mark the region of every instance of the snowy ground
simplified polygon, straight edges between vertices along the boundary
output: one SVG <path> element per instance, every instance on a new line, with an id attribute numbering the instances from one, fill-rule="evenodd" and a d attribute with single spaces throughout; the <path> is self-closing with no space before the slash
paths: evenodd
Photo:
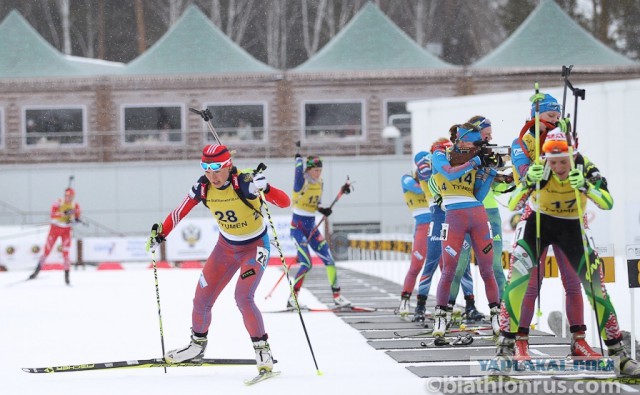
<path id="1" fill-rule="evenodd" d="M 303 316 L 322 376 L 318 376 L 297 314 L 263 314 L 274 356 L 280 362 L 275 366 L 284 374 L 252 387 L 246 387 L 242 381 L 256 374 L 255 366 L 172 368 L 165 374 L 161 368 L 49 374 L 31 374 L 22 372 L 21 368 L 160 357 L 161 347 L 153 270 L 138 266 L 119 271 L 96 271 L 92 268 L 72 272 L 72 287 L 64 285 L 62 271 L 42 272 L 37 280 L 17 283 L 29 274 L 25 272 L 0 272 L 0 313 L 3 321 L 0 327 L 0 384 L 3 394 L 38 394 L 57 395 L 88 394 L 168 394 L 199 393 L 225 394 L 265 393 L 317 395 L 356 393 L 375 394 L 426 394 L 425 380 L 417 377 L 383 353 L 370 347 L 359 333 L 332 313 L 307 313 Z M 165 347 L 169 349 L 182 346 L 188 342 L 192 298 L 199 271 L 192 269 L 166 269 L 158 271 Z M 216 303 L 206 356 L 212 358 L 254 358 L 253 350 L 234 302 L 231 283 Z M 269 267 L 255 298 L 263 311 L 276 310 L 285 306 L 288 288 L 285 280 L 269 300 L 264 299 L 281 272 Z M 309 305 L 319 304 L 314 297 L 303 289 L 300 300 Z"/>

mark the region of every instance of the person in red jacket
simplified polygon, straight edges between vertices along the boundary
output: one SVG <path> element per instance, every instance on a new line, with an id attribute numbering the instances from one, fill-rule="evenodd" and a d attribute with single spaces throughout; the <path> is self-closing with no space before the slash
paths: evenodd
<path id="1" fill-rule="evenodd" d="M 236 273 L 240 270 L 235 289 L 235 298 L 246 328 L 253 343 L 259 372 L 273 370 L 273 360 L 262 316 L 254 301 L 254 295 L 269 260 L 270 244 L 266 222 L 261 211 L 263 202 L 260 196 L 260 190 L 264 193 L 266 201 L 282 208 L 290 206 L 290 199 L 286 193 L 269 184 L 263 173 L 239 172 L 233 165 L 229 149 L 223 145 L 214 144 L 205 146 L 202 153 L 201 164 L 204 175 L 199 178 L 183 201 L 162 222 L 153 224 L 146 250 L 154 252 L 182 219 L 199 203 L 204 204 L 211 212 L 219 226 L 220 236 L 205 265 L 196 287 L 192 313 L 191 341 L 187 346 L 166 352 L 164 358 L 170 362 L 197 361 L 202 359 L 207 345 L 207 334 L 212 321 L 211 310 L 217 298 Z"/>
<path id="2" fill-rule="evenodd" d="M 50 214 L 51 222 L 50 228 L 45 245 L 43 253 L 40 258 L 34 272 L 30 275 L 29 279 L 35 279 L 39 273 L 46 259 L 50 253 L 57 239 L 61 237 L 63 261 L 65 277 L 65 283 L 70 284 L 69 272 L 71 264 L 69 256 L 69 252 L 72 236 L 72 226 L 76 223 L 81 222 L 80 217 L 81 213 L 80 206 L 74 201 L 75 195 L 75 191 L 71 188 L 66 188 L 63 199 L 59 199 L 52 205 Z"/>

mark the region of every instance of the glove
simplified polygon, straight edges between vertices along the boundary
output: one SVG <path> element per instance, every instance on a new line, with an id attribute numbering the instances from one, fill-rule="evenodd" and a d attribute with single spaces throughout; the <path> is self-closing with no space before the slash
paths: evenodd
<path id="1" fill-rule="evenodd" d="M 252 183 L 255 189 L 258 190 L 266 190 L 268 185 L 266 178 L 266 177 L 263 173 L 259 173 L 253 176 L 253 178 Z"/>
<path id="2" fill-rule="evenodd" d="M 154 253 L 160 244 L 165 241 L 165 237 L 162 233 L 162 223 L 155 223 L 152 227 L 149 239 L 147 240 L 146 247 L 146 251 Z"/>
<path id="3" fill-rule="evenodd" d="M 341 192 L 344 194 L 349 194 L 351 191 L 351 185 L 349 183 L 345 183 L 341 188 Z"/>
<path id="4" fill-rule="evenodd" d="M 545 94 L 541 93 L 537 93 L 530 97 L 530 101 L 533 103 L 540 102 L 544 100 L 545 96 Z"/>
<path id="5" fill-rule="evenodd" d="M 562 132 L 566 133 L 571 131 L 571 127 L 570 118 L 563 118 L 565 119 L 560 119 L 556 124 L 556 126 L 560 128 Z"/>
<path id="6" fill-rule="evenodd" d="M 526 175 L 526 182 L 528 186 L 534 185 L 542 179 L 544 171 L 544 166 L 540 164 L 532 164 L 528 169 Z"/>
<path id="7" fill-rule="evenodd" d="M 584 177 L 582 173 L 579 169 L 574 169 L 569 172 L 569 177 L 568 175 L 569 182 L 572 188 L 577 189 L 581 188 L 585 186 L 585 181 Z"/>
<path id="8" fill-rule="evenodd" d="M 332 209 L 329 207 L 324 208 L 322 207 L 318 207 L 317 211 L 319 212 L 323 215 L 327 217 L 329 217 L 332 213 Z"/>
<path id="9" fill-rule="evenodd" d="M 485 167 L 497 167 L 499 162 L 497 157 L 495 156 L 497 155 L 489 154 L 482 154 L 479 156 L 481 160 L 481 165 Z"/>
<path id="10" fill-rule="evenodd" d="M 442 205 L 443 201 L 443 199 L 441 195 L 439 194 L 435 194 L 433 198 L 434 199 L 434 203 L 438 205 L 441 209 L 443 209 Z"/>

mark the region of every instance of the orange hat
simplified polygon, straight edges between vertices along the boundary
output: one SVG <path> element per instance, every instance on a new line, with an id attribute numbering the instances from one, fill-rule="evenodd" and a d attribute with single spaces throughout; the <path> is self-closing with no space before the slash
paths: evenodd
<path id="1" fill-rule="evenodd" d="M 565 133 L 560 130 L 560 128 L 555 128 L 547 134 L 542 149 L 545 158 L 550 157 L 560 157 L 569 155 L 569 149 Z"/>

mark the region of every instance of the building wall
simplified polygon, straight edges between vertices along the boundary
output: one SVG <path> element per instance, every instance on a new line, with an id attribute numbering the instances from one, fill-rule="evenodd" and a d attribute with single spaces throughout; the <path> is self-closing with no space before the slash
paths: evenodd
<path id="1" fill-rule="evenodd" d="M 0 188 L 0 201 L 19 210 L 25 215 L 20 215 L 0 203 L 0 225 L 35 224 L 47 223 L 51 204 L 62 196 L 70 175 L 74 176 L 73 186 L 76 190 L 76 201 L 80 204 L 84 214 L 91 222 L 127 235 L 146 235 L 153 223 L 163 220 L 167 214 L 179 204 L 202 173 L 198 155 L 191 160 L 68 164 L 38 164 L 0 165 L 1 182 L 6 187 Z M 353 183 L 354 192 L 343 196 L 334 207 L 334 212 L 329 219 L 332 224 L 347 224 L 380 223 L 381 231 L 410 233 L 413 229 L 413 220 L 403 201 L 400 178 L 403 174 L 412 170 L 411 158 L 407 155 L 398 156 L 356 157 L 324 157 L 323 177 L 325 181 L 323 204 L 329 206 L 348 177 Z M 293 186 L 294 160 L 292 152 L 288 158 L 272 159 L 257 159 L 242 158 L 234 161 L 239 168 L 255 168 L 262 160 L 267 166 L 266 174 L 270 182 L 290 194 Z M 212 217 L 207 209 L 200 204 L 188 215 L 199 217 Z M 273 215 L 291 214 L 291 210 L 269 206 Z M 76 227 L 77 232 L 88 235 L 100 229 Z M 300 152 L 305 155 L 312 152 Z"/>

